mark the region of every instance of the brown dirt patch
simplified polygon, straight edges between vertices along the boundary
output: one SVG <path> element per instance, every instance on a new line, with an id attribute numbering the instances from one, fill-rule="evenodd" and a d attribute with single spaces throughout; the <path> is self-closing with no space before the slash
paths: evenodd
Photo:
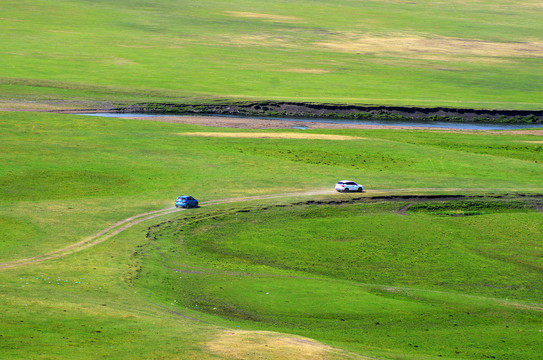
<path id="1" fill-rule="evenodd" d="M 180 133 L 177 135 L 184 136 L 213 137 L 244 138 L 273 139 L 309 139 L 332 140 L 354 140 L 365 139 L 361 137 L 338 135 L 319 134 L 298 132 L 279 133 L 279 132 L 254 133 L 238 132 L 188 132 L 186 133 Z"/>
<path id="2" fill-rule="evenodd" d="M 316 45 L 343 52 L 356 53 L 377 53 L 422 58 L 433 60 L 447 59 L 451 56 L 484 57 L 543 57 L 543 43 L 537 41 L 515 42 L 497 42 L 474 39 L 467 39 L 440 37 L 404 36 L 399 35 L 379 36 L 369 36 L 362 34 L 346 32 L 337 36 L 337 38 L 315 43 Z"/>
<path id="3" fill-rule="evenodd" d="M 294 48 L 299 46 L 294 38 L 290 36 L 275 36 L 268 34 L 240 34 L 234 35 L 228 34 L 224 34 L 216 38 L 209 38 L 205 40 L 210 43 L 218 42 L 224 44 L 226 43 L 232 46 L 253 47 L 271 47 Z M 268 65 L 267 68 L 274 70 L 276 66 Z M 261 62 L 257 68 L 260 69 L 263 64 Z"/>
<path id="4" fill-rule="evenodd" d="M 396 213 L 400 215 L 405 216 L 407 215 L 407 210 L 415 203 L 410 203 L 400 208 L 399 210 L 395 211 Z"/>
<path id="5" fill-rule="evenodd" d="M 0 102 L 0 111 L 7 111 L 5 112 L 14 111 L 34 111 L 38 112 L 43 111 L 54 111 L 61 110 L 65 108 L 65 106 L 59 105 L 50 104 L 33 102 L 28 101 L 19 101 L 17 102 Z"/>
<path id="6" fill-rule="evenodd" d="M 206 348 L 214 354 L 224 358 L 235 359 L 269 359 L 278 360 L 282 359 L 287 360 L 293 359 L 304 360 L 359 359 L 370 359 L 358 355 L 339 350 L 310 339 L 286 334 L 264 331 L 238 331 L 228 330 L 221 333 L 213 340 L 205 344 Z"/>
<path id="7" fill-rule="evenodd" d="M 138 120 L 152 121 L 187 124 L 204 126 L 249 129 L 289 129 L 296 128 L 319 129 L 406 129 L 413 130 L 422 128 L 406 126 L 401 127 L 397 126 L 375 125 L 345 124 L 324 123 L 320 122 L 312 121 L 284 120 L 277 120 L 254 118 L 228 117 L 206 116 L 175 116 L 153 117 L 133 117 L 127 116 L 126 118 Z"/>
<path id="8" fill-rule="evenodd" d="M 296 22 L 303 22 L 303 19 L 298 17 L 269 14 L 261 13 L 248 12 L 232 11 L 226 11 L 225 13 L 231 16 L 245 18 L 249 18 L 275 22 L 285 22 L 289 23 Z"/>
<path id="9" fill-rule="evenodd" d="M 0 17 L 0 21 L 18 22 L 22 22 L 24 20 L 9 18 Z"/>
<path id="10" fill-rule="evenodd" d="M 304 69 L 300 68 L 298 69 L 290 69 L 278 70 L 276 71 L 283 72 L 295 73 L 312 74 L 323 74 L 331 72 L 329 70 L 321 69 Z"/>
<path id="11" fill-rule="evenodd" d="M 539 130 L 535 129 L 537 130 L 512 130 L 496 131 L 490 132 L 494 134 L 507 135 L 534 135 L 543 136 L 543 129 Z"/>
<path id="12" fill-rule="evenodd" d="M 111 57 L 111 58 L 105 61 L 106 62 L 117 65 L 132 65 L 137 64 L 137 63 L 129 59 L 120 57 Z"/>

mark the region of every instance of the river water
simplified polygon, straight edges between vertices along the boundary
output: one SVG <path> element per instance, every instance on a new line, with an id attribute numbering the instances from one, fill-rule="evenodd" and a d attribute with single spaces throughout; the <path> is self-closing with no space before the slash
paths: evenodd
<path id="1" fill-rule="evenodd" d="M 265 117 L 247 117 L 257 120 L 277 120 L 303 122 L 318 122 L 323 123 L 346 124 L 373 125 L 377 125 L 399 127 L 404 127 L 408 126 L 412 127 L 431 128 L 464 129 L 462 130 L 508 130 L 534 128 L 543 128 L 543 124 L 501 124 L 479 123 L 466 123 L 444 122 L 433 121 L 429 122 L 410 122 L 388 121 L 366 121 L 356 120 L 313 118 L 287 118 Z M 145 113 L 85 113 L 80 115 L 106 117 L 146 117 L 185 116 L 183 115 L 147 114 Z M 228 117 L 241 117 L 243 116 L 220 115 L 205 115 L 205 116 Z M 293 128 L 302 129 L 306 129 L 302 126 L 293 126 Z M 199 116 L 197 115 L 184 115 L 187 116 Z"/>

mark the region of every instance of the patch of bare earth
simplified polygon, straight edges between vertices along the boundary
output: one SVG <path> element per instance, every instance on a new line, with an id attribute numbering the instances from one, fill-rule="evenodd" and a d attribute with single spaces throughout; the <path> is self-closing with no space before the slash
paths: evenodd
<path id="1" fill-rule="evenodd" d="M 533 129 L 535 130 L 514 130 L 500 131 L 496 131 L 492 132 L 493 134 L 508 135 L 532 135 L 543 136 L 543 129 L 539 130 L 537 129 Z"/>
<path id="2" fill-rule="evenodd" d="M 43 111 L 52 111 L 61 110 L 66 107 L 62 105 L 58 105 L 42 103 L 26 101 L 9 102 L 5 102 L 1 101 L 0 104 L 0 111 L 38 111 L 36 112 Z"/>
<path id="3" fill-rule="evenodd" d="M 376 53 L 400 56 L 423 58 L 430 60 L 448 60 L 451 56 L 460 57 L 488 58 L 535 57 L 543 57 L 543 42 L 537 41 L 513 42 L 500 42 L 471 39 L 440 37 L 430 35 L 426 37 L 413 35 L 409 36 L 398 35 L 378 36 L 370 36 L 363 34 L 345 32 L 327 40 L 315 43 L 315 45 L 342 52 L 372 54 Z"/>
<path id="4" fill-rule="evenodd" d="M 223 358 L 250 360 L 254 359 L 287 360 L 295 359 L 300 360 L 312 360 L 369 359 L 369 358 L 339 350 L 310 339 L 291 335 L 265 331 L 238 331 L 228 330 L 221 333 L 213 340 L 205 344 L 206 349 L 214 354 Z"/>
<path id="5" fill-rule="evenodd" d="M 323 74 L 331 72 L 329 70 L 321 69 L 311 69 L 307 68 L 307 69 L 300 68 L 296 68 L 294 69 L 288 69 L 278 70 L 276 71 L 283 72 L 295 73 L 310 74 Z"/>
<path id="6" fill-rule="evenodd" d="M 128 116 L 124 118 L 138 120 L 153 121 L 173 123 L 178 123 L 214 127 L 218 127 L 252 129 L 290 129 L 295 128 L 318 129 L 385 129 L 387 128 L 416 130 L 421 128 L 406 126 L 400 126 L 372 125 L 350 124 L 344 124 L 326 123 L 314 121 L 282 120 L 254 118 L 203 116 L 175 116 L 153 117 L 134 117 Z"/>
<path id="7" fill-rule="evenodd" d="M 395 211 L 398 214 L 403 216 L 407 215 L 407 210 L 413 205 L 415 205 L 412 203 L 410 203 Z"/>
<path id="8" fill-rule="evenodd" d="M 231 132 L 189 132 L 185 133 L 180 133 L 177 135 L 184 136 L 213 137 L 230 138 L 247 138 L 270 139 L 307 139 L 330 140 L 354 140 L 365 139 L 361 137 L 337 135 L 319 134 L 298 132 L 278 133 L 271 132 L 261 133 L 232 132 Z"/>
<path id="9" fill-rule="evenodd" d="M 269 34 L 238 34 L 234 35 L 230 34 L 224 34 L 220 36 L 211 38 L 204 38 L 203 41 L 210 43 L 214 43 L 229 44 L 230 46 L 249 47 L 268 47 L 291 48 L 299 47 L 296 40 L 293 36 L 277 36 Z"/>
<path id="10" fill-rule="evenodd" d="M 288 23 L 297 22 L 303 22 L 303 19 L 299 18 L 300 17 L 289 16 L 270 14 L 250 12 L 229 11 L 224 12 L 228 15 L 241 18 L 248 18 L 261 20 L 275 22 L 284 22 Z"/>
<path id="11" fill-rule="evenodd" d="M 1 21 L 17 22 L 21 22 L 24 21 L 19 19 L 7 18 L 1 17 L 0 20 Z"/>

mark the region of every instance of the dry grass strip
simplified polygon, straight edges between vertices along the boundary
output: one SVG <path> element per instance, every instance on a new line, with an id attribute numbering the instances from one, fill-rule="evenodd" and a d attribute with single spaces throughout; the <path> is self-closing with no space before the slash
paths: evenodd
<path id="1" fill-rule="evenodd" d="M 334 39 L 319 42 L 315 44 L 337 51 L 355 53 L 369 53 L 390 54 L 423 57 L 429 56 L 437 59 L 441 56 L 506 57 L 543 57 L 543 43 L 538 41 L 514 42 L 498 42 L 473 39 L 466 39 L 431 36 L 426 37 L 420 36 L 408 36 L 391 34 L 384 36 L 370 36 L 362 34 L 343 32 Z"/>
<path id="2" fill-rule="evenodd" d="M 184 136 L 215 137 L 228 138 L 247 138 L 270 139 L 307 139 L 330 140 L 354 140 L 365 139 L 361 137 L 339 135 L 319 134 L 309 133 L 287 132 L 257 132 L 253 133 L 243 132 L 188 132 L 186 133 L 180 133 L 177 135 Z"/>
<path id="3" fill-rule="evenodd" d="M 231 11 L 226 11 L 225 13 L 231 16 L 243 18 L 249 18 L 262 20 L 266 21 L 281 22 L 285 22 L 289 23 L 294 22 L 300 22 L 304 21 L 300 17 L 288 16 L 269 14 L 249 12 Z"/>
<path id="4" fill-rule="evenodd" d="M 356 359 L 361 360 L 369 358 L 339 350 L 323 344 L 311 339 L 297 336 L 266 331 L 250 331 L 228 330 L 219 334 L 219 336 L 206 344 L 206 348 L 212 353 L 224 358 L 250 360 L 254 359 L 287 360 L 295 359 L 300 360 L 323 360 Z"/>

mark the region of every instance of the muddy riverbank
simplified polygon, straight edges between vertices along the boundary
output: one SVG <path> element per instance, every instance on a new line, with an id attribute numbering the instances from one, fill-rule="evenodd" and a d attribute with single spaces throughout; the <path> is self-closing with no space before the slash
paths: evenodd
<path id="1" fill-rule="evenodd" d="M 221 104 L 188 104 L 154 103 L 136 104 L 115 109 L 120 112 L 156 113 L 161 114 L 213 114 L 239 116 L 277 117 L 300 118 L 320 118 L 388 121 L 428 121 L 451 122 L 468 122 L 514 124 L 543 124 L 543 110 L 530 111 L 518 110 L 501 110 L 463 109 L 439 107 L 435 108 L 413 107 L 391 107 L 350 105 L 285 102 L 245 102 L 243 103 Z"/>

